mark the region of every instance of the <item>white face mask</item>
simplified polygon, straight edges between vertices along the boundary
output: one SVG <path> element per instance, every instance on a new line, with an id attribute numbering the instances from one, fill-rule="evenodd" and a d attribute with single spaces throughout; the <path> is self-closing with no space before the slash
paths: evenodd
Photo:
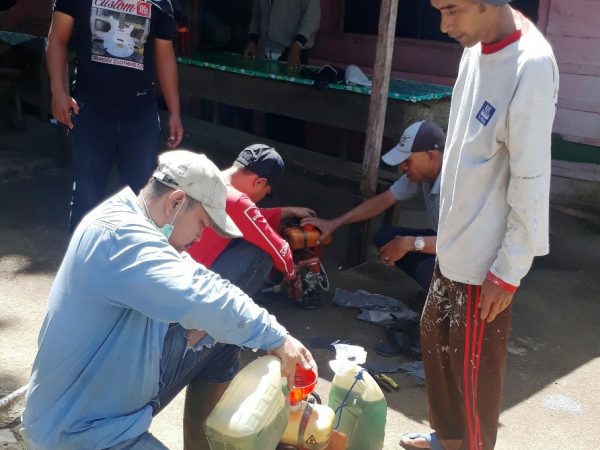
<path id="1" fill-rule="evenodd" d="M 185 201 L 184 199 L 180 205 L 175 214 L 171 222 L 171 223 L 166 224 L 162 227 L 159 227 L 155 224 L 154 224 L 158 231 L 168 240 L 171 236 L 175 228 L 173 224 Z M 150 216 L 149 211 L 144 198 L 140 196 L 146 210 L 148 217 L 152 220 Z"/>

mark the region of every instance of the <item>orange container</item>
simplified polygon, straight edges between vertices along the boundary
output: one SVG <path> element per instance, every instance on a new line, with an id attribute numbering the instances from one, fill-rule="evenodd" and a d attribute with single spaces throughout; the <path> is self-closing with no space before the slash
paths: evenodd
<path id="1" fill-rule="evenodd" d="M 295 374 L 294 387 L 289 391 L 290 399 L 290 404 L 293 405 L 306 398 L 315 388 L 317 380 L 317 374 L 312 370 L 307 370 L 297 364 Z"/>
<path id="2" fill-rule="evenodd" d="M 325 450 L 345 450 L 347 445 L 347 438 L 345 434 L 334 430 L 329 444 Z"/>

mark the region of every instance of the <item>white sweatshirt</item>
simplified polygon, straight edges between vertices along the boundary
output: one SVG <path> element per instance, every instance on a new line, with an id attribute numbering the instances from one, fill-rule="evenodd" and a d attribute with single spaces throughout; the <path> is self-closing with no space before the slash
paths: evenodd
<path id="1" fill-rule="evenodd" d="M 549 194 L 551 163 L 551 134 L 557 101 L 559 73 L 551 47 L 539 31 L 524 18 L 525 24 L 522 36 L 515 35 L 509 40 L 518 40 L 503 47 L 484 46 L 478 45 L 464 50 L 452 98 L 450 116 L 442 170 L 440 220 L 437 241 L 437 253 L 441 272 L 447 279 L 480 286 L 489 271 L 507 283 L 517 286 L 530 269 L 533 257 L 548 253 Z"/>

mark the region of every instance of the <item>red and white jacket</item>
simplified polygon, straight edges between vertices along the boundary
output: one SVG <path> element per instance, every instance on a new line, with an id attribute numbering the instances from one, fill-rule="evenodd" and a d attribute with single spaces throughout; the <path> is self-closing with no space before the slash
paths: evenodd
<path id="1" fill-rule="evenodd" d="M 274 266 L 288 278 L 295 277 L 295 267 L 292 254 L 289 245 L 277 232 L 281 218 L 281 208 L 265 208 L 259 209 L 249 197 L 232 186 L 227 185 L 228 195 L 226 205 L 226 212 L 243 234 L 243 239 L 267 252 L 272 258 Z M 230 242 L 230 239 L 219 236 L 213 229 L 208 228 L 203 231 L 202 238 L 191 246 L 188 251 L 194 260 L 209 268 Z"/>

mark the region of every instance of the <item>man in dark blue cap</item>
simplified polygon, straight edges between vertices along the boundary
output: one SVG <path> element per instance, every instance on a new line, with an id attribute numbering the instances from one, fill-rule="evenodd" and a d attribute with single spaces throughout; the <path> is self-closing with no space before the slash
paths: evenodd
<path id="1" fill-rule="evenodd" d="M 281 219 L 288 217 L 302 218 L 314 215 L 314 211 L 308 208 L 298 207 L 259 208 L 255 205 L 276 189 L 283 175 L 284 163 L 281 157 L 275 149 L 265 144 L 254 144 L 242 150 L 231 167 L 222 172 L 227 188 L 226 212 L 243 234 L 243 237 L 234 239 L 224 238 L 215 231 L 209 228 L 205 229 L 200 240 L 195 242 L 187 251 L 197 261 L 218 274 L 226 274 L 227 279 L 244 291 L 247 295 L 252 296 L 260 290 L 273 265 L 289 280 L 293 281 L 297 279 L 296 270 L 289 244 L 277 233 Z M 187 391 L 184 416 L 184 441 L 188 443 L 201 441 L 204 432 L 201 421 L 202 413 L 202 386 L 192 382 Z M 202 331 L 188 330 L 188 340 L 191 346 L 205 335 Z"/>
<path id="2" fill-rule="evenodd" d="M 315 215 L 312 209 L 300 207 L 259 208 L 255 205 L 276 189 L 283 175 L 284 163 L 281 157 L 275 149 L 265 144 L 254 144 L 242 150 L 231 167 L 222 172 L 228 188 L 228 194 L 226 210 L 243 234 L 242 238 L 233 240 L 223 238 L 211 230 L 207 230 L 199 241 L 194 244 L 189 250 L 190 255 L 197 261 L 217 272 L 221 265 L 236 265 L 239 269 L 239 277 L 232 281 L 249 295 L 256 294 L 273 265 L 289 280 L 295 279 L 296 275 L 292 254 L 288 244 L 277 232 L 281 219 L 288 217 L 304 218 Z"/>

